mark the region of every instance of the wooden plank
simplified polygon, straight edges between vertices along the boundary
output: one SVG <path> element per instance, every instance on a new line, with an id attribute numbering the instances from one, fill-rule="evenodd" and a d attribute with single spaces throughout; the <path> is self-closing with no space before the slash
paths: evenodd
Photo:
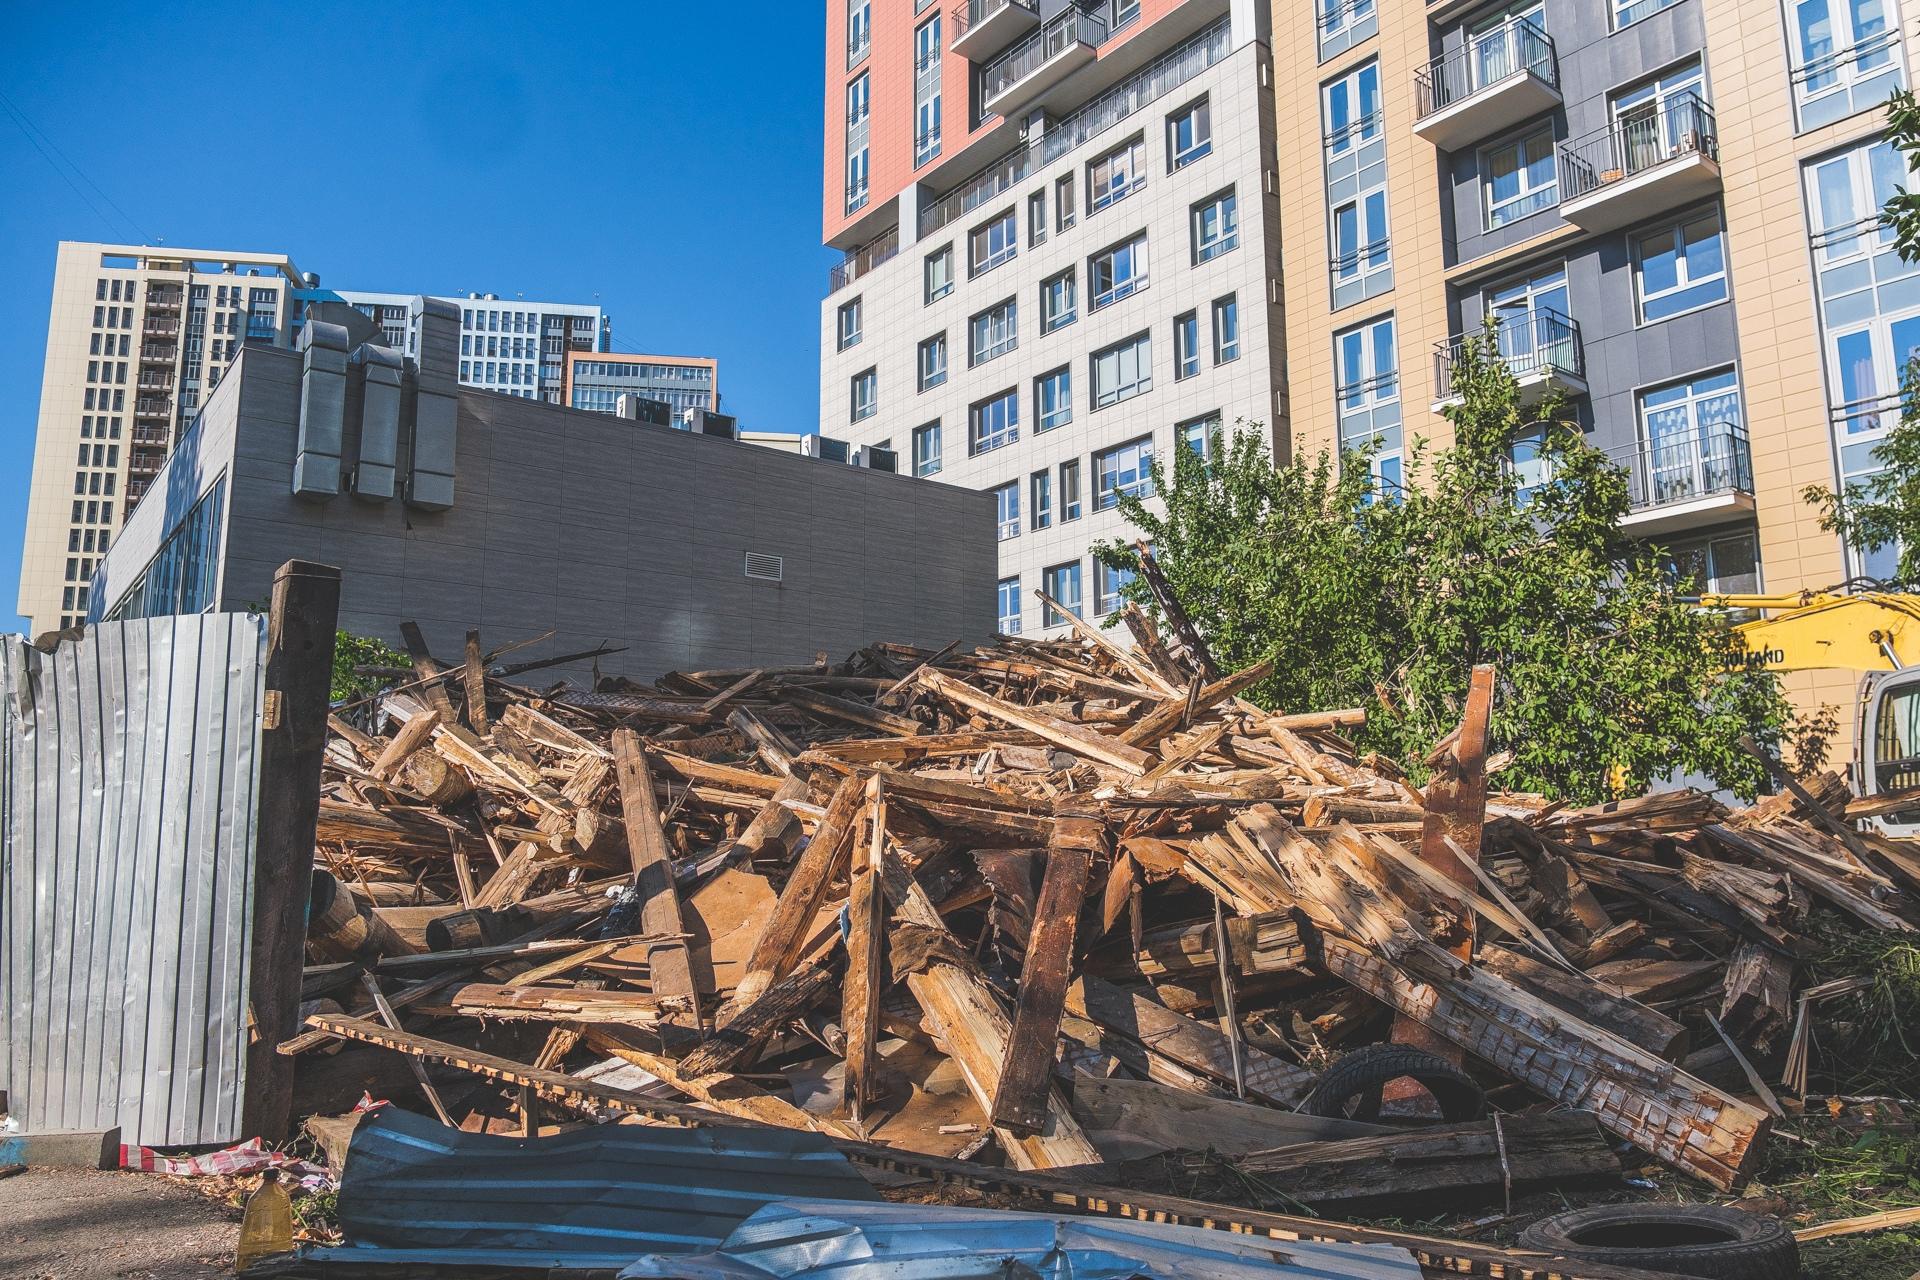
<path id="1" fill-rule="evenodd" d="M 765 669 L 753 669 L 699 705 L 697 709 L 710 715 L 717 711 L 719 707 L 741 695 L 765 678 L 766 674 Z"/>
<path id="2" fill-rule="evenodd" d="M 1005 702 L 929 667 L 920 673 L 918 680 L 933 692 L 951 702 L 1035 735 L 1069 752 L 1089 758 L 1135 776 L 1145 775 L 1153 758 L 1148 753 L 1117 738 L 1102 735 L 1084 727 Z"/>
<path id="3" fill-rule="evenodd" d="M 1271 675 L 1273 668 L 1272 660 L 1264 660 L 1258 664 L 1204 685 L 1190 698 L 1164 703 L 1138 719 L 1123 736 L 1127 743 L 1140 748 L 1151 747 L 1192 719 Z"/>
<path id="4" fill-rule="evenodd" d="M 1144 993 L 1126 991 L 1090 975 L 1084 975 L 1067 990 L 1067 1010 L 1229 1088 L 1234 1080 L 1231 1044 L 1220 1030 L 1167 1009 Z M 1243 1068 L 1248 1095 L 1273 1105 L 1291 1108 L 1312 1088 L 1315 1074 L 1248 1046 L 1242 1046 Z"/>
<path id="5" fill-rule="evenodd" d="M 728 714 L 727 723 L 751 743 L 760 759 L 774 772 L 782 777 L 791 777 L 793 772 L 793 757 L 799 753 L 795 746 L 762 718 L 745 708 L 735 708 Z"/>
<path id="6" fill-rule="evenodd" d="M 721 1024 L 760 997 L 773 982 L 791 971 L 799 961 L 806 935 L 832 881 L 845 865 L 853 842 L 864 791 L 864 781 L 855 775 L 843 780 L 832 796 L 824 816 L 784 885 L 733 997 L 718 1017 Z"/>
<path id="7" fill-rule="evenodd" d="M 867 781 L 868 841 L 863 865 L 852 874 L 848 907 L 849 935 L 847 941 L 848 965 L 842 989 L 842 1024 L 846 1041 L 842 1090 L 842 1104 L 857 1125 L 866 1123 L 868 1108 L 877 1095 L 878 1054 L 877 1049 L 881 994 L 887 977 L 882 969 L 886 899 L 881 883 L 886 834 L 886 804 L 882 781 L 877 775 Z"/>
<path id="8" fill-rule="evenodd" d="M 1074 1080 L 1073 1110 L 1097 1145 L 1128 1158 L 1147 1153 L 1145 1149 L 1198 1151 L 1211 1150 L 1230 1157 L 1292 1144 L 1368 1136 L 1392 1132 L 1390 1127 L 1339 1118 L 1325 1118 L 1194 1093 L 1149 1080 L 1080 1076 Z"/>
<path id="9" fill-rule="evenodd" d="M 907 977 L 907 985 L 931 1023 L 931 1030 L 951 1055 L 982 1111 L 990 1115 L 1012 1027 L 983 976 L 954 962 L 937 959 Z M 1099 1162 L 1101 1156 L 1078 1127 L 1057 1086 L 1048 1090 L 1046 1122 L 1037 1134 L 1021 1135 L 996 1127 L 995 1133 L 1010 1161 L 1020 1168 L 1052 1168 Z M 894 905 L 896 923 L 952 937 L 933 903 L 895 855 L 883 854 L 884 884 L 888 900 Z"/>
<path id="10" fill-rule="evenodd" d="M 419 1058 L 408 1055 L 407 1062 L 423 1095 L 427 1098 L 442 1123 L 450 1127 L 456 1127 L 439 1092 L 428 1076 Z M 377 980 L 372 974 L 362 973 L 361 978 L 362 986 L 372 1002 L 380 1018 L 388 1028 L 396 1032 L 404 1030 L 396 1012 L 381 989 Z"/>
<path id="11" fill-rule="evenodd" d="M 651 993 L 619 990 L 594 990 L 571 987 L 540 987 L 517 982 L 508 984 L 466 983 L 454 987 L 447 995 L 446 1006 L 453 1012 L 492 1020 L 588 1023 L 611 1023 L 619 1025 L 651 1024 L 659 1020 L 659 1002 Z"/>
<path id="12" fill-rule="evenodd" d="M 645 757 L 638 736 L 629 728 L 616 729 L 611 740 L 627 841 L 633 869 L 632 883 L 641 896 L 642 931 L 657 935 L 680 935 L 686 930 L 675 884 L 673 866 Z M 688 1017 L 697 1027 L 699 1020 L 698 994 L 685 941 L 661 942 L 648 952 L 651 991 L 664 1009 Z"/>
<path id="13" fill-rule="evenodd" d="M 416 682 L 418 694 L 431 707 L 440 713 L 443 723 L 452 724 L 456 722 L 455 712 L 441 677 L 448 671 L 447 667 L 433 657 L 429 651 L 417 622 L 409 620 L 400 624 L 402 637 L 417 678 Z"/>
<path id="14" fill-rule="evenodd" d="M 1098 814 L 1074 807 L 1056 808 L 1053 836 L 1023 960 L 1015 1013 L 990 1114 L 995 1124 L 1022 1135 L 1037 1133 L 1046 1123 L 1060 1021 L 1063 1010 L 1078 918 L 1085 900 L 1093 859 L 1107 853 L 1107 828 Z"/>
<path id="15" fill-rule="evenodd" d="M 430 707 L 406 719 L 392 739 L 386 741 L 380 754 L 368 771 L 381 780 L 392 780 L 409 757 L 429 740 L 440 721 L 440 712 Z"/>
<path id="16" fill-rule="evenodd" d="M 701 1102 L 706 1109 L 737 1120 L 792 1129 L 808 1129 L 836 1136 L 845 1136 L 845 1130 L 834 1120 L 813 1116 L 787 1100 L 765 1092 L 745 1081 L 725 1076 L 698 1077 L 687 1074 L 676 1062 L 639 1046 L 612 1027 L 588 1027 L 584 1038 L 594 1050 L 635 1064 L 678 1091 Z"/>
<path id="17" fill-rule="evenodd" d="M 911 719 L 866 705 L 825 694 L 798 684 L 780 685 L 780 697 L 783 701 L 826 717 L 900 737 L 913 737 L 925 732 L 924 727 Z"/>
<path id="18" fill-rule="evenodd" d="M 1689 1051 L 1689 1035 L 1685 1026 L 1662 1013 L 1606 987 L 1583 974 L 1571 973 L 1498 945 L 1488 944 L 1479 947 L 1474 963 L 1523 988 L 1540 999 L 1642 1047 L 1668 1062 L 1679 1062 Z"/>
<path id="19" fill-rule="evenodd" d="M 463 671 L 462 676 L 466 702 L 467 723 L 474 732 L 484 737 L 491 731 L 487 705 L 486 685 L 479 632 L 469 628 L 465 637 Z"/>
<path id="20" fill-rule="evenodd" d="M 827 998 L 834 988 L 834 973 L 823 964 L 808 964 L 778 978 L 753 1000 L 729 1018 L 725 1025 L 682 1060 L 681 1071 L 692 1078 L 740 1072 L 749 1068 L 768 1039 Z"/>
<path id="21" fill-rule="evenodd" d="M 274 1052 L 275 1046 L 298 1031 L 304 949 L 341 580 L 338 568 L 291 559 L 276 571 L 272 585 L 264 679 L 266 699 L 259 745 L 247 993 L 254 1032 L 246 1048 L 246 1085 L 242 1103 L 242 1134 L 279 1142 L 287 1137 L 292 1118 L 293 1061 Z"/>

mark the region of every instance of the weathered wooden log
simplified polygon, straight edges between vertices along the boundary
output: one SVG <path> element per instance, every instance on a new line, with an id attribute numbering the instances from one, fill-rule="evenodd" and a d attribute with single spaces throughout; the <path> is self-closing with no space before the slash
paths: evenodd
<path id="1" fill-rule="evenodd" d="M 381 957 L 411 954 L 418 951 L 375 914 L 375 910 L 354 896 L 340 880 L 322 867 L 312 870 L 307 947 L 313 958 L 323 961 L 370 961 Z"/>

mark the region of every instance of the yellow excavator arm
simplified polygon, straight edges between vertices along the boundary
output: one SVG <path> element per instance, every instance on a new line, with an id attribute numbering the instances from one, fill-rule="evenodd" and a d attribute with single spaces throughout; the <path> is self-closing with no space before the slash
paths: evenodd
<path id="1" fill-rule="evenodd" d="M 1740 624 L 1734 630 L 1745 640 L 1750 659 L 1766 670 L 1789 671 L 1830 668 L 1882 673 L 1920 664 L 1920 595 L 1873 592 L 1850 595 L 1804 592 L 1774 595 L 1728 594 L 1702 596 L 1699 603 L 1708 607 L 1775 611 L 1772 616 Z"/>

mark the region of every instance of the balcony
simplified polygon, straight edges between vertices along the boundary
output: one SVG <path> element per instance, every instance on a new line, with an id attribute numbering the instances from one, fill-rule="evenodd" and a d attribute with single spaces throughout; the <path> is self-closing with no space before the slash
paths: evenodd
<path id="1" fill-rule="evenodd" d="M 957 55 L 977 64 L 1032 31 L 1040 22 L 1035 0 L 968 0 L 951 11 L 952 32 L 951 49 Z"/>
<path id="2" fill-rule="evenodd" d="M 137 381 L 137 386 L 145 390 L 168 391 L 172 386 L 172 380 L 170 376 L 146 372 L 142 372 Z"/>
<path id="3" fill-rule="evenodd" d="M 1011 113 L 1032 102 L 1095 58 L 1097 47 L 1108 35 L 1103 17 L 1070 6 L 988 66 L 983 75 L 983 109 L 1011 119 Z"/>
<path id="4" fill-rule="evenodd" d="M 183 295 L 177 290 L 150 290 L 147 299 L 147 307 L 150 314 L 155 311 L 168 312 L 178 312 L 183 302 Z"/>
<path id="5" fill-rule="evenodd" d="M 134 411 L 135 417 L 170 417 L 172 412 L 172 400 L 168 397 L 136 397 Z"/>
<path id="6" fill-rule="evenodd" d="M 166 456 L 164 452 L 135 450 L 129 455 L 128 472 L 130 479 L 136 477 L 147 480 L 158 474 L 165 464 Z"/>
<path id="7" fill-rule="evenodd" d="M 143 333 L 148 335 L 172 337 L 177 336 L 180 326 L 179 320 L 147 314 L 143 322 Z"/>
<path id="8" fill-rule="evenodd" d="M 1518 383 L 1522 407 L 1539 403 L 1549 395 L 1576 396 L 1587 393 L 1583 347 L 1578 323 L 1558 312 L 1544 307 L 1507 313 L 1491 325 L 1487 331 L 1458 335 L 1436 345 L 1436 399 L 1432 407 L 1435 412 L 1463 403 L 1463 394 L 1455 386 L 1455 372 L 1469 343 L 1492 342 Z"/>
<path id="9" fill-rule="evenodd" d="M 177 357 L 177 346 L 170 343 L 143 343 L 140 349 L 140 358 L 143 362 L 173 364 Z"/>
<path id="10" fill-rule="evenodd" d="M 1561 104 L 1556 51 L 1552 39 L 1533 21 L 1515 18 L 1488 32 L 1468 37 L 1466 46 L 1442 57 L 1416 72 L 1417 117 L 1413 132 L 1442 150 L 1454 151 L 1502 132 Z"/>
<path id="11" fill-rule="evenodd" d="M 1568 222 L 1592 233 L 1614 230 L 1717 194 L 1721 187 L 1714 113 L 1696 94 L 1686 93 L 1630 112 L 1601 132 L 1560 147 L 1561 214 Z"/>
<path id="12" fill-rule="evenodd" d="M 829 293 L 839 290 L 897 255 L 899 251 L 899 234 L 897 226 L 866 245 L 847 253 L 841 262 L 830 269 Z"/>
<path id="13" fill-rule="evenodd" d="M 169 434 L 168 429 L 136 425 L 130 431 L 130 439 L 133 445 L 157 445 L 163 448 L 168 444 Z"/>
<path id="14" fill-rule="evenodd" d="M 1753 512 L 1755 503 L 1749 443 L 1745 431 L 1736 425 L 1704 430 L 1691 437 L 1656 442 L 1644 441 L 1628 450 L 1629 457 L 1614 456 L 1630 473 L 1631 512 L 1621 523 L 1638 537 L 1659 536 Z"/>

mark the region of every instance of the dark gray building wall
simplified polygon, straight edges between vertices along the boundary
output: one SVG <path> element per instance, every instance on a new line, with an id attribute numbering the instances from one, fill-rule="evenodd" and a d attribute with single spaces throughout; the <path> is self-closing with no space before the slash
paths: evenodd
<path id="1" fill-rule="evenodd" d="M 1736 363 L 1737 345 L 1733 302 L 1742 283 L 1729 272 L 1729 301 L 1644 326 L 1637 326 L 1631 248 L 1635 235 L 1686 216 L 1677 210 L 1648 223 L 1604 234 L 1557 239 L 1540 252 L 1503 262 L 1498 271 L 1472 276 L 1454 289 L 1449 300 L 1451 325 L 1455 333 L 1477 332 L 1484 315 L 1483 290 L 1564 260 L 1572 318 L 1580 325 L 1590 396 L 1571 407 L 1595 447 L 1615 453 L 1624 463 L 1639 439 L 1637 393 L 1649 387 Z M 1683 0 L 1618 31 L 1610 30 L 1607 0 L 1545 0 L 1545 26 L 1556 47 L 1562 107 L 1515 130 L 1442 157 L 1443 215 L 1447 220 L 1448 266 L 1467 265 L 1521 243 L 1569 229 L 1555 206 L 1491 231 L 1485 229 L 1481 160 L 1487 146 L 1531 131 L 1540 119 L 1551 119 L 1556 145 L 1586 138 L 1607 128 L 1609 95 L 1692 58 L 1702 60 L 1706 101 L 1712 103 L 1713 67 L 1705 61 L 1702 0 Z M 1449 20 L 1435 36 L 1434 56 L 1460 51 L 1464 29 L 1498 6 L 1485 6 Z"/>
<path id="2" fill-rule="evenodd" d="M 470 626 L 491 646 L 555 631 L 530 657 L 615 643 L 630 650 L 600 661 L 601 671 L 648 679 L 673 668 L 772 665 L 811 661 L 819 649 L 837 657 L 876 639 L 929 645 L 986 640 L 994 630 L 995 519 L 992 495 L 476 390 L 460 390 L 455 502 L 438 512 L 342 494 L 319 502 L 290 493 L 298 417 L 299 355 L 250 348 L 111 551 L 95 583 L 106 612 L 152 557 L 167 530 L 222 473 L 229 474 L 219 604 L 236 609 L 268 599 L 273 570 L 292 556 L 335 564 L 344 569 L 341 627 L 396 642 L 401 620 L 417 619 L 436 654 L 456 655 Z M 747 579 L 743 560 L 749 550 L 784 557 L 783 582 Z"/>

